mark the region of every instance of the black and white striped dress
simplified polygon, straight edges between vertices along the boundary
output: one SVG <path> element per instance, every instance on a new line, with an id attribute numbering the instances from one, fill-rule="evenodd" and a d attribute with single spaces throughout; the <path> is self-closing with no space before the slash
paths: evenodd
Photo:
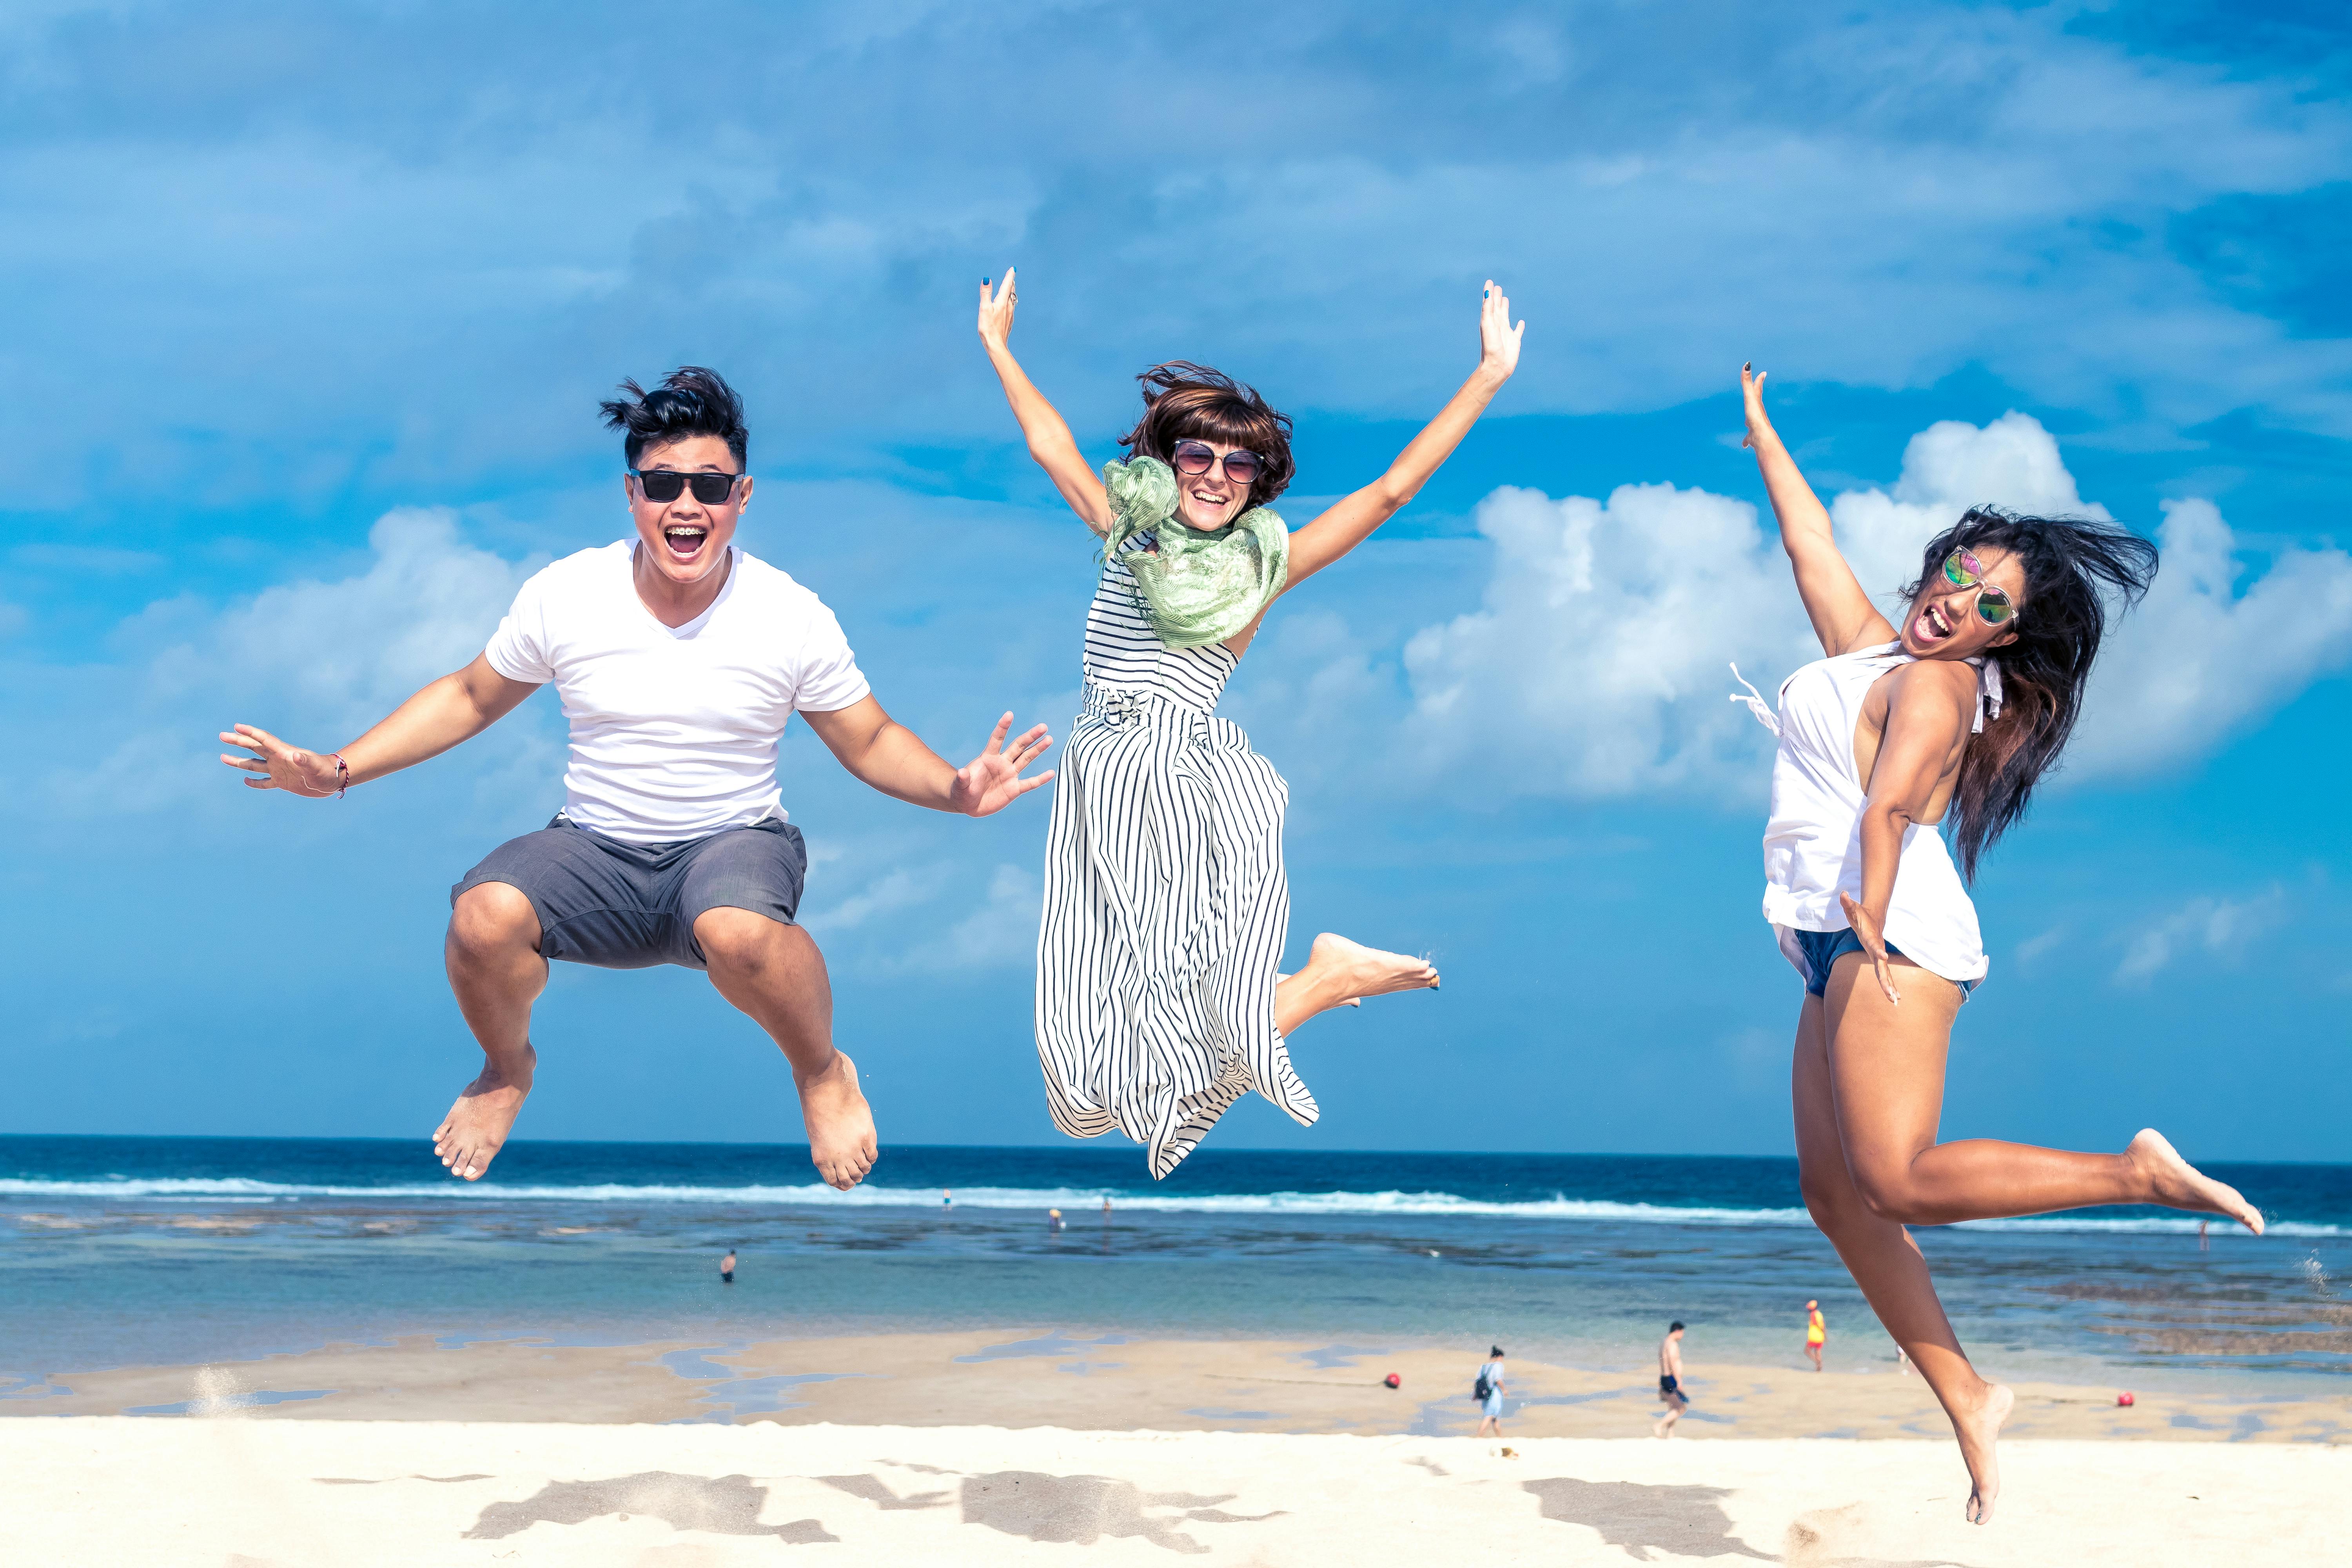
<path id="1" fill-rule="evenodd" d="M 1115 1127 L 1148 1148 L 1151 1174 L 1162 1178 L 1195 1148 L 1228 1107 L 1255 1089 L 1304 1125 L 1319 1114 L 1274 1023 L 1274 991 L 1288 920 L 1288 899 L 1281 842 L 1287 786 L 1236 725 L 1213 712 L 1237 658 L 1221 645 L 1181 650 L 1167 648 L 1150 627 L 1132 574 L 1117 559 L 1106 563 L 1088 616 L 1084 647 L 1085 700 L 1063 753 L 1052 813 L 1038 955 L 1035 1029 L 1055 1125 L 1072 1137 L 1098 1137 Z"/>

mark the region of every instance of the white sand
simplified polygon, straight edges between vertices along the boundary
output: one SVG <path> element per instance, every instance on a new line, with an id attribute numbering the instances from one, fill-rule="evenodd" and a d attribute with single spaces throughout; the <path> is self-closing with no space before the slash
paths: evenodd
<path id="1" fill-rule="evenodd" d="M 1960 1521 L 1966 1479 L 1949 1441 L 1517 1439 L 1501 1446 L 1465 1438 L 835 1426 L 649 1426 L 256 1419 L 234 1415 L 196 1419 L 91 1417 L 0 1421 L 0 1468 L 11 1500 L 0 1552 L 9 1563 L 263 1567 L 385 1563 L 706 1565 L 803 1561 L 874 1563 L 1166 1563 L 1176 1558 L 1251 1564 L 1758 1563 L 1891 1568 L 2011 1564 L 2335 1564 L 2352 1561 L 2352 1449 L 2335 1446 L 2021 1441 L 2010 1445 L 1999 1518 L 1982 1530 Z"/>

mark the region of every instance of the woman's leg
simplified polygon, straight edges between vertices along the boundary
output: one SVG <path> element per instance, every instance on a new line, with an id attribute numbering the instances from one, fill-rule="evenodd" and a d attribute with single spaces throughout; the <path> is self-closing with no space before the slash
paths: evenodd
<path id="1" fill-rule="evenodd" d="M 1328 932 L 1315 938 L 1308 963 L 1299 973 L 1279 979 L 1276 988 L 1276 1024 L 1286 1037 L 1318 1013 L 1369 996 L 1412 989 L 1438 987 L 1440 975 L 1425 960 L 1371 949 Z"/>
<path id="2" fill-rule="evenodd" d="M 1891 1003 L 1872 981 L 1864 954 L 1841 956 L 1827 984 L 1830 1052 L 1843 1142 L 1855 1184 L 1875 1214 L 1905 1224 L 1937 1224 L 2038 1214 L 2097 1205 L 2146 1204 L 2227 1215 L 2261 1235 L 2262 1215 L 2234 1189 L 2201 1175 L 2153 1130 L 2143 1130 L 2119 1155 L 2079 1153 L 1989 1140 L 1937 1142 L 1948 1034 L 1962 996 L 1958 987 L 1898 957 L 1893 963 L 1901 1005 Z"/>
<path id="3" fill-rule="evenodd" d="M 1966 1516 L 1979 1524 L 1990 1518 L 1999 1486 L 1996 1440 L 2013 1399 L 2009 1390 L 1979 1377 L 1963 1352 L 1935 1292 L 1925 1259 L 1903 1226 L 1874 1211 L 1854 1184 L 1840 1134 L 1840 1103 L 1832 1086 L 1827 1012 L 1821 999 L 1807 995 L 1801 1016 L 1792 1070 L 1792 1100 L 1802 1193 L 1810 1214 L 1834 1247 L 1886 1330 L 1916 1363 L 1950 1417 L 1973 1483 Z"/>

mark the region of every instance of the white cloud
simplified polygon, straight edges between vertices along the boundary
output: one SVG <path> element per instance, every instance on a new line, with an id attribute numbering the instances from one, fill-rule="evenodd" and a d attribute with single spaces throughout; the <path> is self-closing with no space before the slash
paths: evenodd
<path id="1" fill-rule="evenodd" d="M 1990 503 L 2029 514 L 2111 516 L 2105 507 L 2084 501 L 2052 436 L 2032 416 L 2012 411 L 1981 427 L 1957 421 L 1940 421 L 1912 437 L 1906 448 L 1900 476 L 1891 492 L 1874 489 L 1840 493 L 1830 505 L 1840 545 L 1867 591 L 1884 607 L 1895 604 L 1901 589 L 1918 576 L 1927 542 L 1972 506 Z"/>
<path id="2" fill-rule="evenodd" d="M 1034 869 L 1003 862 L 992 872 L 984 900 L 973 911 L 953 927 L 929 956 L 945 966 L 961 969 L 989 968 L 1032 963 L 1034 957 L 1042 912 L 1042 879 Z"/>
<path id="3" fill-rule="evenodd" d="M 2158 577 L 2144 604 L 2120 625 L 2101 656 L 2068 761 L 2086 776 L 2145 773 L 2206 755 L 2290 700 L 2315 679 L 2352 662 L 2352 556 L 2340 550 L 2292 547 L 2277 552 L 2258 576 L 2242 569 L 2232 531 L 2212 501 L 2192 499 L 2165 501 L 2158 537 L 2163 554 Z"/>
<path id="4" fill-rule="evenodd" d="M 1531 795 L 1605 795 L 1716 780 L 1753 766 L 1759 729 L 1746 711 L 1727 702 L 1734 660 L 1762 684 L 1806 658 L 1805 628 L 1779 556 L 1748 503 L 1699 490 L 1650 485 L 1620 487 L 1605 503 L 1506 486 L 1479 503 L 1475 522 L 1495 551 L 1482 608 L 1414 635 L 1403 652 L 1413 700 L 1407 734 L 1429 767 L 1474 767 L 1488 787 Z"/>
<path id="5" fill-rule="evenodd" d="M 1762 735 L 1744 710 L 1726 702 L 1732 660 L 1770 698 L 1776 682 L 1819 656 L 1777 543 L 1748 503 L 1693 489 L 1622 486 L 1604 502 L 1504 487 L 1480 503 L 1475 520 L 1494 550 L 1480 609 L 1415 634 L 1402 657 L 1412 694 L 1407 733 L 1426 769 L 1473 767 L 1490 790 L 1532 795 L 1602 797 L 1669 787 L 1762 790 Z M 2352 558 L 2336 550 L 2285 549 L 2260 574 L 2241 574 L 2231 531 L 2210 500 L 2164 502 L 2163 564 L 2148 601 L 2120 622 L 2087 695 L 2084 723 L 2068 760 L 2085 776 L 2140 770 L 2200 757 L 2352 657 Z M 1839 538 L 1866 586 L 1885 605 L 1917 573 L 1925 542 L 1970 505 L 1990 502 L 2030 512 L 2107 516 L 2105 507 L 2083 499 L 2053 437 L 2032 417 L 2013 412 L 1982 427 L 1942 421 L 1911 439 L 1895 485 L 1840 493 L 1830 504 Z M 1335 658 L 1334 675 L 1362 680 Z"/>
<path id="6" fill-rule="evenodd" d="M 940 879 L 937 874 L 920 875 L 901 867 L 886 872 L 845 898 L 804 910 L 803 924 L 817 934 L 853 931 L 873 919 L 918 907 L 938 896 Z"/>
<path id="7" fill-rule="evenodd" d="M 2234 961 L 2255 940 L 2278 926 L 2284 918 L 2286 897 L 2284 888 L 2276 887 L 2243 901 L 2203 896 L 2191 899 L 2177 910 L 2143 928 L 2133 937 L 2114 977 L 2119 984 L 2143 985 L 2181 956 L 2200 952 Z"/>
<path id="8" fill-rule="evenodd" d="M 96 759 L 53 769 L 44 781 L 52 802 L 68 815 L 151 812 L 173 807 L 191 796 L 223 793 L 215 732 L 248 721 L 299 744 L 335 745 L 354 736 L 429 680 L 460 668 L 480 651 L 520 583 L 541 561 L 514 562 L 467 543 L 448 509 L 404 509 L 386 512 L 370 531 L 370 561 L 355 576 L 284 584 L 222 612 L 186 599 L 160 602 L 124 624 L 115 641 L 147 655 L 132 667 L 81 672 L 108 691 L 102 732 L 114 740 Z M 550 761 L 530 725 L 509 720 L 497 744 L 470 747 L 478 768 L 498 772 L 521 762 L 540 770 Z"/>

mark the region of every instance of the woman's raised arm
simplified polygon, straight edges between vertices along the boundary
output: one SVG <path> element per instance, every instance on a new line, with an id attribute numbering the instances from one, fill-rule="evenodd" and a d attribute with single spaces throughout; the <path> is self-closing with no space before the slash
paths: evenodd
<path id="1" fill-rule="evenodd" d="M 1804 606 L 1827 655 L 1835 656 L 1894 640 L 1895 629 L 1874 606 L 1835 544 L 1831 519 L 1765 415 L 1761 391 L 1766 375 L 1743 364 L 1741 377 L 1747 429 L 1744 444 L 1754 450 Z"/>
<path id="2" fill-rule="evenodd" d="M 1031 457 L 1044 468 L 1071 509 L 1098 535 L 1106 532 L 1113 520 L 1113 511 L 1100 478 L 1081 454 L 1066 422 L 1034 385 L 1010 352 L 1008 342 L 1016 303 L 1015 275 L 1009 268 L 1004 282 L 992 293 L 985 279 L 979 294 L 978 331 L 1025 437 Z"/>
<path id="3" fill-rule="evenodd" d="M 1525 323 L 1510 324 L 1508 300 L 1490 279 L 1486 283 L 1480 318 L 1481 354 L 1477 368 L 1434 419 L 1402 452 L 1381 479 L 1349 496 L 1290 535 L 1286 591 L 1349 552 L 1408 502 L 1454 451 L 1517 366 Z"/>

